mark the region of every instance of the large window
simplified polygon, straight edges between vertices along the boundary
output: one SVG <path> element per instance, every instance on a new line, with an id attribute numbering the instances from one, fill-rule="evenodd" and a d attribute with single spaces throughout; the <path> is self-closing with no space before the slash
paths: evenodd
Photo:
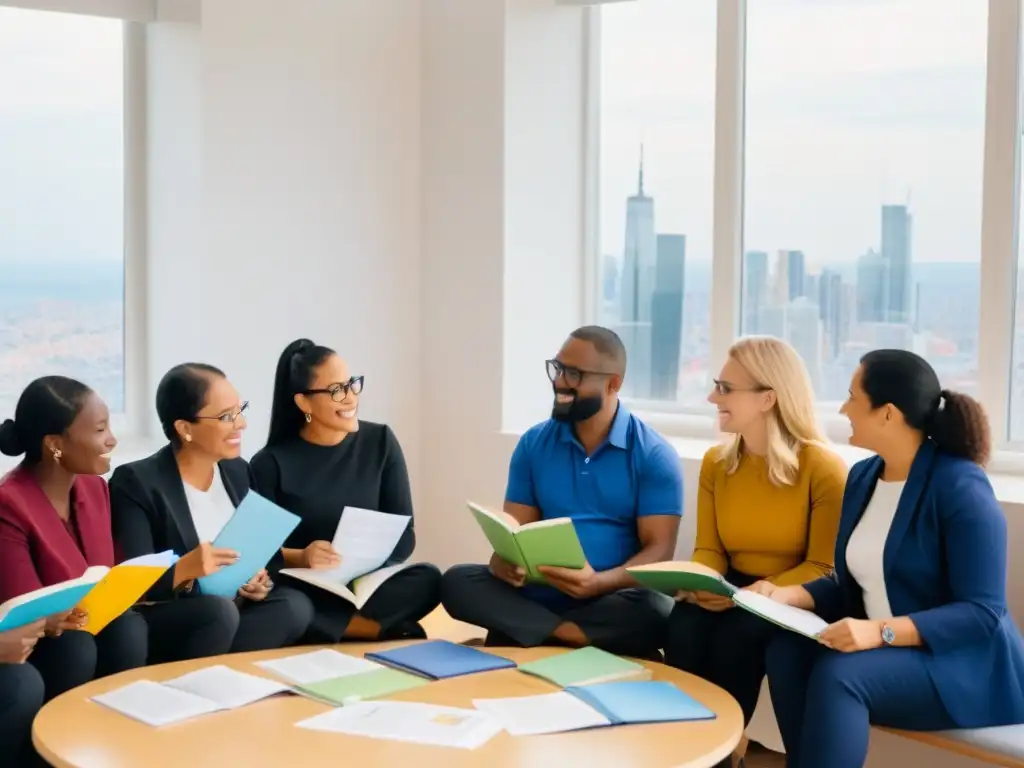
<path id="1" fill-rule="evenodd" d="M 948 388 L 977 394 L 982 180 L 985 125 L 987 6 L 978 0 L 887 0 L 883 3 L 806 0 L 756 0 L 747 3 L 745 213 L 740 323 L 744 334 L 769 334 L 787 339 L 804 358 L 820 400 L 843 401 L 860 356 L 870 349 L 899 347 L 916 351 L 931 362 Z"/>
<path id="2" fill-rule="evenodd" d="M 708 394 L 714 122 L 715 42 L 716 10 L 714 2 L 682 2 L 678 0 L 647 0 L 610 6 L 602 12 L 600 87 L 600 245 L 597 306 L 599 322 L 618 331 L 627 346 L 629 365 L 624 392 L 635 399 L 688 404 L 702 403 Z"/>
<path id="3" fill-rule="evenodd" d="M 123 413 L 125 404 L 124 281 L 124 209 L 123 50 L 122 21 L 0 7 L 0 420 L 12 413 L 17 397 L 27 383 L 40 375 L 63 374 L 83 380 L 103 396 L 113 413 Z"/>
<path id="4" fill-rule="evenodd" d="M 834 413 L 863 352 L 893 346 L 915 351 L 933 363 L 945 387 L 982 398 L 1002 448 L 1024 444 L 1024 333 L 1016 333 L 1014 244 L 1021 201 L 1016 173 L 1022 130 L 1020 76 L 1022 0 L 707 0 L 636 0 L 602 5 L 591 16 L 598 46 L 599 126 L 598 204 L 589 209 L 600 247 L 589 255 L 600 295 L 594 319 L 620 330 L 632 356 L 625 394 L 644 412 L 684 413 L 658 423 L 668 428 L 712 430 L 705 394 L 732 341 L 744 334 L 773 334 L 791 342 L 808 365 L 823 412 Z M 846 431 L 842 419 L 828 421 L 834 438 Z"/>

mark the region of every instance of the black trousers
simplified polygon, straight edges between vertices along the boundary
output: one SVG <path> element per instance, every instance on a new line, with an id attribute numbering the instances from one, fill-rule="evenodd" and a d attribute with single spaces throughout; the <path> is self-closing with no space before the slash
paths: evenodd
<path id="1" fill-rule="evenodd" d="M 439 605 L 441 576 L 439 569 L 432 564 L 415 564 L 397 573 L 381 585 L 360 610 L 344 599 L 301 581 L 293 580 L 288 583 L 311 599 L 314 610 L 313 619 L 302 642 L 312 644 L 336 643 L 341 641 L 350 622 L 357 612 L 380 625 L 380 639 L 385 640 L 407 637 L 422 638 L 426 636 L 418 622 Z"/>
<path id="2" fill-rule="evenodd" d="M 720 613 L 712 612 L 690 603 L 678 602 L 669 619 L 665 658 L 667 664 L 701 677 L 722 688 L 735 698 L 743 712 L 745 726 L 751 720 L 766 673 L 766 655 L 768 646 L 777 633 L 776 625 L 735 606 Z M 747 586 L 758 579 L 732 571 L 726 578 L 736 586 Z"/>
<path id="3" fill-rule="evenodd" d="M 666 618 L 673 602 L 663 595 L 644 589 L 626 589 L 578 604 L 566 611 L 558 613 L 528 597 L 520 590 L 494 577 L 486 565 L 459 565 L 447 570 L 442 581 L 442 602 L 449 615 L 458 620 L 483 627 L 489 631 L 488 645 L 537 646 L 550 640 L 560 624 L 571 621 L 580 628 L 593 645 L 613 653 L 647 658 L 656 654 L 662 646 Z"/>
<path id="4" fill-rule="evenodd" d="M 95 636 L 83 631 L 66 631 L 57 637 L 44 637 L 39 640 L 28 661 L 39 673 L 45 685 L 45 700 L 48 701 L 69 690 L 94 679 L 146 665 L 148 649 L 148 635 L 146 621 L 135 610 L 130 610 L 113 621 Z"/>
<path id="5" fill-rule="evenodd" d="M 4 752 L 0 762 L 11 768 L 28 768 L 45 765 L 37 756 L 31 742 L 31 729 L 34 718 L 42 706 L 45 695 L 43 678 L 34 665 L 26 664 L 0 664 L 0 748 Z"/>
<path id="6" fill-rule="evenodd" d="M 280 648 L 295 644 L 305 633 L 313 616 L 313 606 L 305 595 L 288 587 L 276 586 L 263 601 L 235 600 L 201 594 L 182 596 L 175 600 L 137 607 L 149 626 L 150 644 L 150 664 L 215 656 L 228 653 Z"/>

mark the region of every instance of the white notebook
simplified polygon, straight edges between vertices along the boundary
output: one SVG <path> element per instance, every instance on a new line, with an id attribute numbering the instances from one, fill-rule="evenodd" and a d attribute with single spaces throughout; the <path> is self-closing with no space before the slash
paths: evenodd
<path id="1" fill-rule="evenodd" d="M 345 654 L 329 648 L 275 659 L 255 662 L 257 666 L 297 685 L 304 685 L 384 668 L 380 664 L 363 658 Z"/>
<path id="2" fill-rule="evenodd" d="M 118 689 L 91 697 L 95 702 L 145 724 L 156 727 L 172 724 L 217 711 L 237 708 L 291 689 L 287 686 L 273 680 L 244 673 L 216 664 L 161 683 L 145 680 L 137 681 Z"/>

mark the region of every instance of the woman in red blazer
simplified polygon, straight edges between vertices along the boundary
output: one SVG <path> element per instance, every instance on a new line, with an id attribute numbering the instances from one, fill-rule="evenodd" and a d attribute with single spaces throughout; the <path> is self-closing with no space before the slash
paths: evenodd
<path id="1" fill-rule="evenodd" d="M 58 375 L 35 379 L 20 396 L 13 419 L 0 423 L 0 452 L 10 456 L 26 456 L 20 465 L 0 480 L 0 601 L 83 575 L 88 566 L 115 566 L 107 485 L 101 476 L 110 470 L 110 454 L 117 442 L 110 429 L 108 408 L 96 393 L 80 382 Z M 143 618 L 130 610 L 94 636 L 81 630 L 89 617 L 76 613 L 51 618 L 28 661 L 42 676 L 47 700 L 94 678 L 145 665 L 148 651 L 148 628 Z"/>

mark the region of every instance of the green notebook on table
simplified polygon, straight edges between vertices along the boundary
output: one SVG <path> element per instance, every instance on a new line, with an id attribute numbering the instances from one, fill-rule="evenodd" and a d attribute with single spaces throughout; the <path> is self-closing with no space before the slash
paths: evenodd
<path id="1" fill-rule="evenodd" d="M 519 671 L 544 679 L 562 688 L 612 682 L 647 680 L 651 679 L 651 672 L 647 667 L 591 646 L 560 653 L 532 662 L 519 664 Z"/>
<path id="2" fill-rule="evenodd" d="M 720 596 L 729 597 L 736 593 L 738 588 L 726 581 L 723 576 L 712 569 L 699 563 L 688 561 L 671 561 L 627 567 L 627 572 L 641 585 L 655 591 L 673 596 L 678 592 L 706 591 Z"/>
<path id="3" fill-rule="evenodd" d="M 506 561 L 522 567 L 527 571 L 527 580 L 533 582 L 545 582 L 543 575 L 537 570 L 537 566 L 552 566 L 576 569 L 582 569 L 586 564 L 586 558 L 571 519 L 567 518 L 556 518 L 520 525 L 511 516 L 486 509 L 472 502 L 468 502 L 468 507 L 495 552 Z"/>
<path id="4" fill-rule="evenodd" d="M 295 691 L 310 698 L 335 706 L 343 706 L 369 699 L 378 698 L 422 686 L 431 682 L 425 678 L 390 668 L 383 668 L 296 686 Z"/>

